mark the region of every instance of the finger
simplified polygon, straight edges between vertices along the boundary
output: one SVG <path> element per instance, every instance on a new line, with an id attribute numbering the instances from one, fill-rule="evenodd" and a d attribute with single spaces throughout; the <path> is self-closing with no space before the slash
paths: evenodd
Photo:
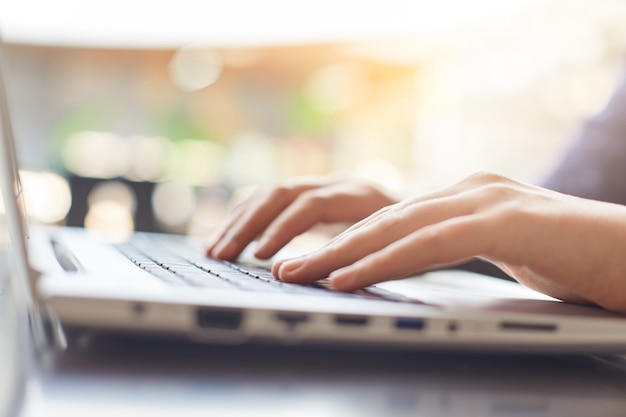
<path id="1" fill-rule="evenodd" d="M 465 180 L 446 188 L 427 193 L 414 197 L 406 199 L 397 203 L 381 209 L 374 213 L 370 216 L 355 224 L 340 234 L 335 237 L 331 243 L 340 241 L 360 229 L 368 226 L 378 221 L 392 211 L 404 210 L 409 207 L 416 206 L 429 202 L 436 201 L 445 202 L 446 198 L 455 196 L 463 198 L 466 192 L 476 191 L 471 189 Z"/>
<path id="2" fill-rule="evenodd" d="M 484 253 L 495 237 L 488 217 L 482 214 L 457 217 L 431 226 L 425 227 L 352 264 L 334 272 L 330 276 L 333 288 L 340 291 L 353 291 L 383 281 L 397 279 L 435 268 L 457 264 L 479 256 Z"/>
<path id="3" fill-rule="evenodd" d="M 206 244 L 206 251 L 210 257 L 217 247 L 217 246 L 226 244 L 225 239 L 229 238 L 228 233 L 242 220 L 243 214 L 251 210 L 257 210 L 262 201 L 272 194 L 268 192 L 263 193 L 258 191 L 242 203 L 237 205 L 232 211 L 228 218 L 213 234 Z M 296 182 L 275 188 L 273 194 L 287 194 L 292 193 L 296 194 L 301 191 L 322 186 L 325 183 L 317 179 L 313 179 L 301 178 Z"/>
<path id="4" fill-rule="evenodd" d="M 286 208 L 300 191 L 299 189 L 288 187 L 279 187 L 269 192 L 261 195 L 247 204 L 245 210 L 233 221 L 228 224 L 225 231 L 220 238 L 218 243 L 213 248 L 211 255 L 219 259 L 232 260 L 236 259 L 247 245 L 259 235 L 271 222 L 278 214 Z"/>
<path id="5" fill-rule="evenodd" d="M 262 234 L 255 256 L 261 259 L 266 259 L 272 256 L 295 237 L 308 230 L 323 219 L 326 209 L 326 199 L 322 198 L 318 193 L 312 192 L 304 192 L 297 197 L 295 201 L 282 211 L 271 223 Z"/>
<path id="6" fill-rule="evenodd" d="M 333 244 L 339 241 L 355 232 L 376 222 L 380 220 L 382 216 L 386 215 L 392 211 L 398 209 L 399 203 L 390 206 L 384 207 L 375 212 L 361 221 L 357 222 L 333 238 L 328 244 Z"/>
<path id="7" fill-rule="evenodd" d="M 292 204 L 283 211 L 268 227 L 263 233 L 256 255 L 260 258 L 269 258 L 296 236 L 308 230 L 318 223 L 332 223 L 351 222 L 366 217 L 383 204 L 389 204 L 390 198 L 382 203 L 380 197 L 373 199 L 362 198 L 360 189 L 354 190 L 344 184 L 336 184 L 309 190 L 301 193 Z M 356 200 L 360 204 L 355 204 Z"/>
<path id="8" fill-rule="evenodd" d="M 416 206 L 412 206 L 390 210 L 377 221 L 369 223 L 338 240 L 332 242 L 312 253 L 296 259 L 283 262 L 277 270 L 277 274 L 280 279 L 289 282 L 307 283 L 327 277 L 334 270 L 347 266 L 372 253 L 377 252 L 393 242 L 402 238 L 425 226 L 438 223 L 445 220 L 465 215 L 473 211 L 473 201 L 462 205 L 460 196 L 452 196 L 422 203 Z"/>
<path id="9" fill-rule="evenodd" d="M 211 253 L 215 248 L 222 240 L 229 229 L 236 223 L 246 210 L 248 201 L 247 201 L 235 207 L 229 215 L 227 219 L 214 231 L 211 237 L 206 244 L 206 251 L 207 255 L 211 255 Z"/>

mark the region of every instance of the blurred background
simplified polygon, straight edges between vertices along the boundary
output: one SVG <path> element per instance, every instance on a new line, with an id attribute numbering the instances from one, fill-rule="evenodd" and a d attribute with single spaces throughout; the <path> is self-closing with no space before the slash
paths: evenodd
<path id="1" fill-rule="evenodd" d="M 111 239 L 121 239 L 135 229 L 204 235 L 226 214 L 232 202 L 255 188 L 302 175 L 346 174 L 367 178 L 403 195 L 449 184 L 477 170 L 489 170 L 536 183 L 548 173 L 581 123 L 604 107 L 621 73 L 626 51 L 626 3 L 621 0 L 512 0 L 488 1 L 326 0 L 308 4 L 283 0 L 217 2 L 113 0 L 105 2 L 0 0 L 0 25 L 6 44 L 8 83 L 29 214 L 37 223 L 85 226 Z"/>

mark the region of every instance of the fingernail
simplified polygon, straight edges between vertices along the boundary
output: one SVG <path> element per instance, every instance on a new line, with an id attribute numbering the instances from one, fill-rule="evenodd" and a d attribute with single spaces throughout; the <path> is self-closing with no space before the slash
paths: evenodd
<path id="1" fill-rule="evenodd" d="M 279 270 L 281 266 L 286 260 L 282 259 L 282 260 L 275 261 L 272 265 L 271 270 L 273 275 L 278 278 L 278 276 Z"/>
<path id="2" fill-rule="evenodd" d="M 278 275 L 279 279 L 284 281 L 288 281 L 293 278 L 296 273 L 302 267 L 303 263 L 299 261 L 287 261 L 283 262 L 278 269 Z"/>
<path id="3" fill-rule="evenodd" d="M 351 282 L 352 280 L 350 274 L 345 272 L 344 270 L 338 270 L 332 272 L 329 276 L 330 285 L 333 290 L 342 291 L 349 291 L 352 289 Z"/>
<path id="4" fill-rule="evenodd" d="M 206 246 L 206 252 L 207 256 L 214 257 L 215 255 L 215 244 L 210 245 Z"/>

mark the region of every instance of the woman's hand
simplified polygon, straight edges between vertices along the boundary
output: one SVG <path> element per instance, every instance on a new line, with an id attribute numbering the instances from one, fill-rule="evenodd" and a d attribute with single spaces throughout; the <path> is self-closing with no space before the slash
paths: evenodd
<path id="1" fill-rule="evenodd" d="M 255 256 L 261 259 L 268 259 L 295 237 L 320 223 L 345 223 L 352 224 L 366 217 L 385 206 L 395 203 L 394 199 L 373 185 L 356 179 L 301 179 L 286 185 L 267 190 L 258 191 L 250 198 L 235 209 L 229 218 L 215 234 L 207 249 L 207 254 L 218 259 L 235 260 L 249 243 L 260 236 Z"/>
<path id="2" fill-rule="evenodd" d="M 348 229 L 319 250 L 301 257 L 274 263 L 275 276 L 286 282 L 307 283 L 330 276 L 333 285 L 337 290 L 350 291 L 386 280 L 396 279 L 438 267 L 453 265 L 474 258 L 480 258 L 493 263 L 527 286 L 562 300 L 581 303 L 595 303 L 611 310 L 626 312 L 626 207 L 573 197 L 515 181 L 491 173 L 479 173 L 443 190 L 403 201 L 382 209 Z M 305 218 L 307 225 L 324 217 L 316 214 L 324 203 L 296 205 L 297 217 L 289 214 L 274 224 L 269 235 L 276 239 L 273 245 L 264 244 L 266 254 L 286 239 L 277 237 L 273 230 L 286 230 L 285 225 L 297 218 Z M 250 227 L 252 216 L 244 214 L 250 235 L 262 229 Z M 270 210 L 271 215 L 256 217 L 263 219 L 274 217 L 276 210 Z M 345 219 L 349 216 L 337 216 L 330 219 Z M 290 229 L 299 229 L 293 223 Z M 307 210 L 314 210 L 312 214 L 306 214 Z"/>

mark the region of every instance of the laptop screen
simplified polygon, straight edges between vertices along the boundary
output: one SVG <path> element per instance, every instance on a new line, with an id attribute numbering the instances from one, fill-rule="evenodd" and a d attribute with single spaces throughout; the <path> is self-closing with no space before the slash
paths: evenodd
<path id="1" fill-rule="evenodd" d="M 5 225 L 12 244 L 12 257 L 15 261 L 16 272 L 19 276 L 27 278 L 16 283 L 22 286 L 21 290 L 25 292 L 25 296 L 32 300 L 33 290 L 35 283 L 35 275 L 31 273 L 28 262 L 26 247 L 28 235 L 24 212 L 24 199 L 22 186 L 19 177 L 18 162 L 16 154 L 16 146 L 12 128 L 6 89 L 6 80 L 5 63 L 2 40 L 0 37 L 0 186 L 4 203 L 3 208 L 3 214 L 5 218 Z"/>
<path id="2" fill-rule="evenodd" d="M 26 376 L 29 326 L 27 317 L 30 300 L 29 272 L 25 251 L 25 226 L 22 214 L 22 188 L 19 180 L 12 133 L 7 105 L 3 67 L 2 42 L 0 38 L 0 187 L 2 191 L 0 195 L 0 370 L 0 415 L 9 415 L 17 406 Z"/>

